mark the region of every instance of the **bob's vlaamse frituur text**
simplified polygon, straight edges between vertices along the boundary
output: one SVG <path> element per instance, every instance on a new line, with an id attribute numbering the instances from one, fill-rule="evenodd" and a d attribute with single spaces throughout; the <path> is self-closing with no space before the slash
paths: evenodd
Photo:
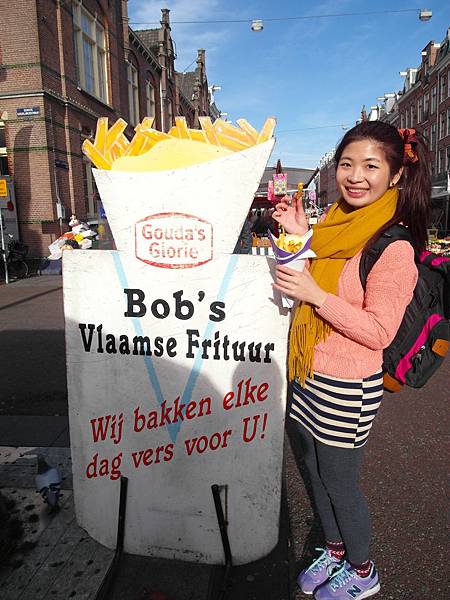
<path id="1" fill-rule="evenodd" d="M 198 329 L 188 328 L 182 337 L 154 335 L 136 335 L 132 337 L 127 334 L 117 334 L 106 332 L 102 323 L 79 323 L 78 326 L 84 351 L 90 353 L 162 357 L 174 358 L 181 352 L 188 358 L 195 358 L 200 351 L 201 358 L 207 360 L 231 360 L 237 362 L 257 362 L 272 363 L 271 354 L 274 350 L 274 343 L 231 339 L 229 335 L 216 331 L 212 337 L 202 337 Z M 149 307 L 153 317 L 159 320 L 167 318 L 172 312 L 177 319 L 188 320 L 195 315 L 195 303 L 183 297 L 183 290 L 172 293 L 173 301 L 172 306 L 167 300 L 160 298 L 153 301 Z M 124 292 L 127 300 L 127 308 L 124 317 L 141 318 L 146 314 L 145 293 L 137 288 L 125 288 Z M 212 301 L 209 306 L 209 321 L 220 322 L 226 318 L 225 303 L 220 301 Z M 206 294 L 199 290 L 197 300 L 198 304 L 204 300 Z"/>

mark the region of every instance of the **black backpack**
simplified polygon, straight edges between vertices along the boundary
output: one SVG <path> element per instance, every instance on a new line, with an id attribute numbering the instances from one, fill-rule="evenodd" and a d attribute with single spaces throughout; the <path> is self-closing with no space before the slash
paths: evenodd
<path id="1" fill-rule="evenodd" d="M 415 250 L 415 260 L 418 271 L 418 279 L 411 302 L 407 307 L 402 321 L 394 340 L 383 352 L 384 388 L 392 392 L 399 391 L 404 384 L 418 389 L 425 384 L 442 363 L 449 347 L 450 331 L 450 258 L 442 257 L 427 251 L 420 254 Z M 360 264 L 360 279 L 364 289 L 369 272 L 387 246 L 396 240 L 406 240 L 413 244 L 408 228 L 401 225 L 394 225 L 381 235 L 370 249 L 363 252 Z"/>

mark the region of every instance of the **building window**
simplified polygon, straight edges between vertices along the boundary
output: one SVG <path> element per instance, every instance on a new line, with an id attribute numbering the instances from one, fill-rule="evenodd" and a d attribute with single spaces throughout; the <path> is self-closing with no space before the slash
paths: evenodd
<path id="1" fill-rule="evenodd" d="M 437 108 L 437 87 L 438 86 L 434 85 L 431 90 L 431 101 L 430 114 L 434 114 L 436 112 Z"/>
<path id="2" fill-rule="evenodd" d="M 447 89 L 446 86 L 446 82 L 445 75 L 441 75 L 440 85 L 441 83 L 440 90 L 440 102 L 442 102 L 446 97 L 446 93 Z"/>
<path id="3" fill-rule="evenodd" d="M 439 135 L 439 139 L 441 139 L 446 136 L 445 131 L 446 122 L 445 119 L 445 113 L 444 111 L 440 113 L 440 122 Z"/>
<path id="4" fill-rule="evenodd" d="M 429 95 L 427 94 L 425 94 L 423 98 L 423 121 L 427 121 L 428 120 L 429 104 Z"/>
<path id="5" fill-rule="evenodd" d="M 97 204 L 96 197 L 97 199 L 96 187 L 92 172 L 92 168 L 91 163 L 86 157 L 83 157 L 83 181 L 85 196 L 85 202 L 86 218 L 91 219 L 97 218 Z"/>
<path id="6" fill-rule="evenodd" d="M 415 107 L 413 103 L 410 107 L 410 123 L 411 127 L 414 127 L 415 125 Z"/>
<path id="7" fill-rule="evenodd" d="M 450 97 L 450 70 L 448 70 L 447 73 L 447 97 Z"/>
<path id="8" fill-rule="evenodd" d="M 150 81 L 146 81 L 146 112 L 148 117 L 155 117 L 155 91 L 154 87 Z"/>
<path id="9" fill-rule="evenodd" d="M 430 150 L 433 151 L 436 149 L 436 123 L 432 123 L 430 129 Z"/>
<path id="10" fill-rule="evenodd" d="M 171 99 L 168 99 L 167 108 L 168 106 L 168 119 L 167 130 L 168 130 L 172 127 L 173 123 L 173 112 L 172 103 Z"/>
<path id="11" fill-rule="evenodd" d="M 450 107 L 448 108 L 447 109 L 447 129 L 446 134 L 447 136 L 450 135 Z"/>
<path id="12" fill-rule="evenodd" d="M 75 54 L 79 85 L 86 91 L 91 94 L 106 102 L 108 102 L 106 68 L 106 51 L 105 30 L 102 24 L 84 8 L 79 0 L 73 1 L 73 16 L 74 36 Z"/>
<path id="13" fill-rule="evenodd" d="M 422 98 L 421 96 L 418 100 L 417 109 L 417 122 L 420 123 L 422 122 Z"/>
<path id="14" fill-rule="evenodd" d="M 441 173 L 445 171 L 445 151 L 443 148 L 439 150 L 439 157 L 438 168 L 438 172 Z"/>
<path id="15" fill-rule="evenodd" d="M 405 128 L 405 116 L 404 112 L 401 112 L 400 117 L 400 128 Z"/>
<path id="16" fill-rule="evenodd" d="M 447 166 L 446 170 L 449 171 L 450 171 L 450 146 L 447 146 L 446 150 L 447 158 Z"/>
<path id="17" fill-rule="evenodd" d="M 128 93 L 129 104 L 130 118 L 130 125 L 137 125 L 139 121 L 139 109 L 138 86 L 138 72 L 136 67 L 132 63 L 128 61 L 127 64 Z"/>

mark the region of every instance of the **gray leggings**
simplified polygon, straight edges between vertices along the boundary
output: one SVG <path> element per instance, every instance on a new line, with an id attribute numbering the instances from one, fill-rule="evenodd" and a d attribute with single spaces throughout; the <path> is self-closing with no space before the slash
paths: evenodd
<path id="1" fill-rule="evenodd" d="M 326 540 L 332 542 L 343 541 L 347 552 L 347 559 L 353 564 L 359 565 L 369 559 L 369 546 L 371 534 L 371 521 L 366 501 L 359 485 L 359 474 L 363 456 L 363 447 L 357 448 L 344 448 L 329 446 L 318 441 L 299 423 L 294 419 L 290 419 L 290 428 L 294 428 L 294 435 L 299 436 L 301 457 L 307 468 L 310 478 L 316 508 L 319 515 Z"/>

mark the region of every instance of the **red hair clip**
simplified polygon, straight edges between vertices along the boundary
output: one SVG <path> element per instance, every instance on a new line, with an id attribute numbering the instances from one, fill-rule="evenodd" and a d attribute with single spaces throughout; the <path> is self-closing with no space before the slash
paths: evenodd
<path id="1" fill-rule="evenodd" d="M 404 153 L 403 164 L 406 165 L 410 163 L 416 163 L 419 159 L 417 152 L 415 148 L 417 145 L 417 138 L 415 129 L 398 129 L 399 134 L 402 138 L 404 145 Z"/>

